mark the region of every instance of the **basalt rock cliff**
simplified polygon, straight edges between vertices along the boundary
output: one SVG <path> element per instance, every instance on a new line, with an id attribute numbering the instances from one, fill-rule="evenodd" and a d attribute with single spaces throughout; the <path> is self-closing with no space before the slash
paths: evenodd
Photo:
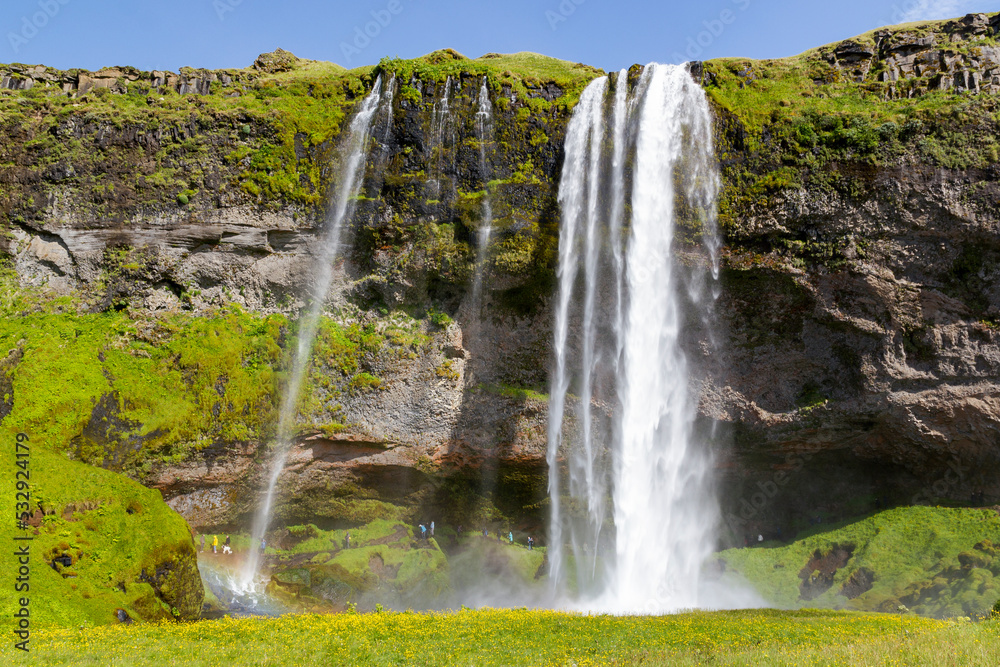
<path id="1" fill-rule="evenodd" d="M 546 515 L 545 432 L 563 137 L 577 97 L 600 70 L 528 54 L 470 59 L 445 50 L 414 61 L 384 60 L 376 67 L 349 71 L 277 51 L 244 70 L 58 72 L 40 67 L 0 66 L 6 91 L 0 98 L 0 202 L 3 206 L 5 285 L 0 414 L 6 428 L 39 431 L 52 449 L 127 474 L 157 489 L 194 527 L 245 527 L 258 500 L 298 311 L 305 303 L 330 185 L 337 172 L 341 130 L 377 77 L 392 83 L 393 97 L 376 121 L 366 175 L 300 407 L 299 436 L 281 483 L 277 522 L 351 525 L 377 518 L 414 519 L 429 513 L 466 526 L 499 520 L 537 528 Z M 713 102 L 724 187 L 719 216 L 725 238 L 718 307 L 718 352 L 705 356 L 700 340 L 689 341 L 702 397 L 701 426 L 715 430 L 727 541 L 863 512 L 885 504 L 1000 501 L 1000 48 L 1000 15 L 975 14 L 955 21 L 895 26 L 779 61 L 727 59 L 689 65 Z M 495 216 L 480 308 L 467 298 L 476 266 L 475 240 L 487 196 Z M 474 117 L 484 76 L 494 110 L 483 170 Z"/>

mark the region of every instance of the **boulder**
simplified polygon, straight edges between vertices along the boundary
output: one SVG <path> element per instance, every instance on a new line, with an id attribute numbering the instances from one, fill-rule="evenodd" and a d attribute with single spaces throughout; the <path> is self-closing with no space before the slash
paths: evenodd
<path id="1" fill-rule="evenodd" d="M 293 69 L 297 64 L 299 59 L 293 54 L 280 48 L 272 52 L 260 54 L 254 62 L 254 68 L 263 72 L 272 73 L 287 71 Z"/>

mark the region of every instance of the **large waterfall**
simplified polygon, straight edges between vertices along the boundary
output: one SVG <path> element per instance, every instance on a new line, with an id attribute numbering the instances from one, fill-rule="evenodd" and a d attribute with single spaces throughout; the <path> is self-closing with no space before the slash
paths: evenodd
<path id="1" fill-rule="evenodd" d="M 259 508 L 253 524 L 252 546 L 246 559 L 236 589 L 247 594 L 253 593 L 256 587 L 261 552 L 259 548 L 269 525 L 278 481 L 294 438 L 294 427 L 300 391 L 310 363 L 310 358 L 323 307 L 333 279 L 334 262 L 340 251 L 340 243 L 344 224 L 349 220 L 363 181 L 373 123 L 383 96 L 381 77 L 378 77 L 372 91 L 365 99 L 352 121 L 342 144 L 343 159 L 338 182 L 332 193 L 330 206 L 316 258 L 310 307 L 301 318 L 291 372 L 280 410 L 276 439 L 264 501 Z M 390 110 L 394 81 L 390 81 L 385 92 L 388 101 L 382 106 Z"/>
<path id="2" fill-rule="evenodd" d="M 595 80 L 583 93 L 568 128 L 559 198 L 562 210 L 554 339 L 555 364 L 550 401 L 549 451 L 551 518 L 549 557 L 553 583 L 561 593 L 575 594 L 579 607 L 617 613 L 655 613 L 705 605 L 700 589 L 701 567 L 712 549 L 718 509 L 711 488 L 709 444 L 694 435 L 699 390 L 681 341 L 703 339 L 709 329 L 717 262 L 715 203 L 719 181 L 713 153 L 710 111 L 704 94 L 685 68 L 651 64 L 631 87 L 627 71 Z"/>

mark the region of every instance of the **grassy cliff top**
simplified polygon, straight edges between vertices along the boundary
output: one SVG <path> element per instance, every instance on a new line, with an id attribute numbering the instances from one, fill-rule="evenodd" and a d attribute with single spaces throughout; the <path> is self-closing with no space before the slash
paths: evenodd
<path id="1" fill-rule="evenodd" d="M 971 93 L 1000 91 L 990 75 L 1000 74 L 1000 43 L 996 38 L 1000 28 L 999 14 L 970 15 L 964 19 L 910 23 L 877 29 L 856 37 L 816 48 L 789 58 L 761 60 L 741 58 L 721 58 L 705 62 L 705 87 L 718 105 L 734 113 L 753 131 L 783 116 L 808 113 L 816 115 L 859 113 L 887 119 L 913 115 L 923 110 L 937 111 L 959 101 L 968 101 Z M 980 85 L 976 89 L 954 79 L 965 72 L 980 74 Z M 969 20 L 974 16 L 983 17 L 977 23 Z"/>
<path id="2" fill-rule="evenodd" d="M 741 239 L 740 220 L 779 192 L 813 187 L 854 197 L 872 187 L 868 181 L 839 169 L 836 165 L 855 164 L 863 171 L 873 166 L 925 165 L 953 170 L 988 170 L 1000 157 L 1000 46 L 1000 14 L 974 14 L 955 20 L 914 23 L 884 28 L 784 59 L 762 60 L 729 57 L 705 62 L 702 67 L 703 85 L 715 108 L 719 125 L 717 153 L 724 170 L 725 191 L 720 204 L 720 221 L 732 240 Z"/>
<path id="3" fill-rule="evenodd" d="M 473 79 L 485 77 L 499 108 L 542 114 L 568 114 L 586 84 L 602 71 L 532 53 L 488 54 L 473 61 L 452 50 L 438 51 L 413 60 L 383 59 L 378 65 L 346 70 L 336 64 L 300 59 L 284 50 L 261 55 L 251 68 L 209 71 L 184 68 L 179 73 L 145 72 L 129 67 L 107 68 L 94 72 L 21 65 L 0 66 L 9 89 L 0 90 L 0 124 L 8 137 L 18 137 L 18 143 L 0 149 L 5 158 L 0 165 L 5 184 L 39 180 L 26 174 L 71 165 L 77 175 L 62 185 L 78 182 L 82 173 L 93 174 L 91 185 L 101 186 L 109 169 L 94 162 L 110 150 L 140 148 L 154 165 L 142 173 L 143 201 L 126 202 L 141 208 L 160 209 L 174 198 L 183 203 L 196 198 L 209 157 L 231 174 L 232 188 L 244 201 L 276 206 L 287 203 L 317 206 L 325 202 L 327 164 L 343 123 L 380 75 L 397 77 L 399 99 L 428 110 L 441 94 L 440 85 L 450 76 L 455 83 L 464 82 L 464 95 L 472 98 L 479 85 Z M 31 207 L 31 195 L 0 185 L 12 202 L 12 217 Z M 98 132 L 112 136 L 97 155 L 85 145 L 87 137 Z"/>
<path id="4" fill-rule="evenodd" d="M 449 76 L 466 105 L 473 102 L 480 78 L 485 77 L 499 113 L 512 115 L 519 122 L 542 116 L 562 124 L 585 86 L 603 70 L 532 53 L 488 54 L 474 60 L 447 48 L 411 60 L 385 58 L 376 65 L 347 70 L 337 64 L 301 59 L 281 49 L 261 56 L 248 68 L 217 70 L 183 68 L 178 72 L 144 72 L 126 66 L 89 72 L 22 65 L 0 66 L 8 90 L 0 90 L 0 125 L 9 141 L 0 146 L 0 190 L 11 218 L 42 219 L 41 204 L 57 190 L 78 189 L 78 199 L 94 208 L 83 216 L 101 219 L 191 205 L 191 211 L 247 203 L 276 208 L 290 204 L 317 210 L 323 206 L 339 130 L 379 74 L 397 77 L 397 105 L 429 115 Z M 730 227 L 753 198 L 801 184 L 802 172 L 838 161 L 891 162 L 908 155 L 949 168 L 984 167 L 996 156 L 997 95 L 1000 91 L 1000 14 L 973 14 L 957 20 L 914 23 L 880 29 L 786 59 L 722 58 L 695 66 L 723 124 L 718 152 L 723 164 L 741 161 L 740 172 L 726 173 L 727 183 L 737 186 L 723 198 L 722 222 Z M 546 143 L 541 135 L 533 148 L 539 155 Z"/>

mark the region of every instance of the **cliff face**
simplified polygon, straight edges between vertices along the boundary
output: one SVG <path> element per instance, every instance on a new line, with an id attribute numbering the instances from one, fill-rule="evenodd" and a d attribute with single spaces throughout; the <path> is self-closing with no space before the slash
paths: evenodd
<path id="1" fill-rule="evenodd" d="M 575 99 L 598 70 L 526 54 L 466 60 L 451 51 L 349 72 L 280 53 L 261 57 L 252 69 L 228 72 L 146 73 L 91 73 L 62 73 L 10 68 L 11 93 L 0 97 L 8 286 L 19 286 L 5 313 L 5 426 L 42 429 L 57 449 L 144 480 L 196 526 L 243 525 L 256 503 L 297 313 L 304 300 L 344 120 L 377 76 L 397 81 L 390 114 L 378 121 L 364 185 L 300 411 L 300 438 L 280 483 L 279 521 L 360 523 L 376 518 L 412 519 L 427 511 L 460 524 L 506 517 L 532 525 L 545 516 L 545 435 L 551 316 L 563 136 Z M 717 426 L 724 509 L 734 536 L 864 511 L 877 504 L 962 500 L 981 490 L 994 503 L 1000 460 L 1000 248 L 996 16 L 974 15 L 959 21 L 892 28 L 781 61 L 721 60 L 692 66 L 714 103 L 725 190 L 720 214 L 726 237 L 720 304 L 721 353 L 702 360 L 704 426 Z M 59 348 L 79 379 L 57 424 L 32 386 L 66 377 L 66 368 L 44 357 Z M 479 309 L 468 299 L 485 197 L 496 215 Z M 474 116 L 484 75 L 494 108 L 483 170 Z M 50 335 L 25 323 L 31 318 L 63 333 Z"/>
<path id="2" fill-rule="evenodd" d="M 954 22 L 885 29 L 784 62 L 751 63 L 736 61 L 705 64 L 706 88 L 723 108 L 724 166 L 728 183 L 750 185 L 730 189 L 724 205 L 729 243 L 728 269 L 723 277 L 722 310 L 729 313 L 725 365 L 717 368 L 705 413 L 720 416 L 733 427 L 732 478 L 729 522 L 735 532 L 771 531 L 806 519 L 805 509 L 816 516 L 847 515 L 885 503 L 967 502 L 978 491 L 995 503 L 998 452 L 1000 343 L 1000 235 L 996 98 L 1000 56 L 989 35 L 996 29 L 997 16 L 973 15 Z M 730 84 L 759 89 L 754 110 L 745 109 Z M 755 135 L 753 114 L 766 117 Z"/>

